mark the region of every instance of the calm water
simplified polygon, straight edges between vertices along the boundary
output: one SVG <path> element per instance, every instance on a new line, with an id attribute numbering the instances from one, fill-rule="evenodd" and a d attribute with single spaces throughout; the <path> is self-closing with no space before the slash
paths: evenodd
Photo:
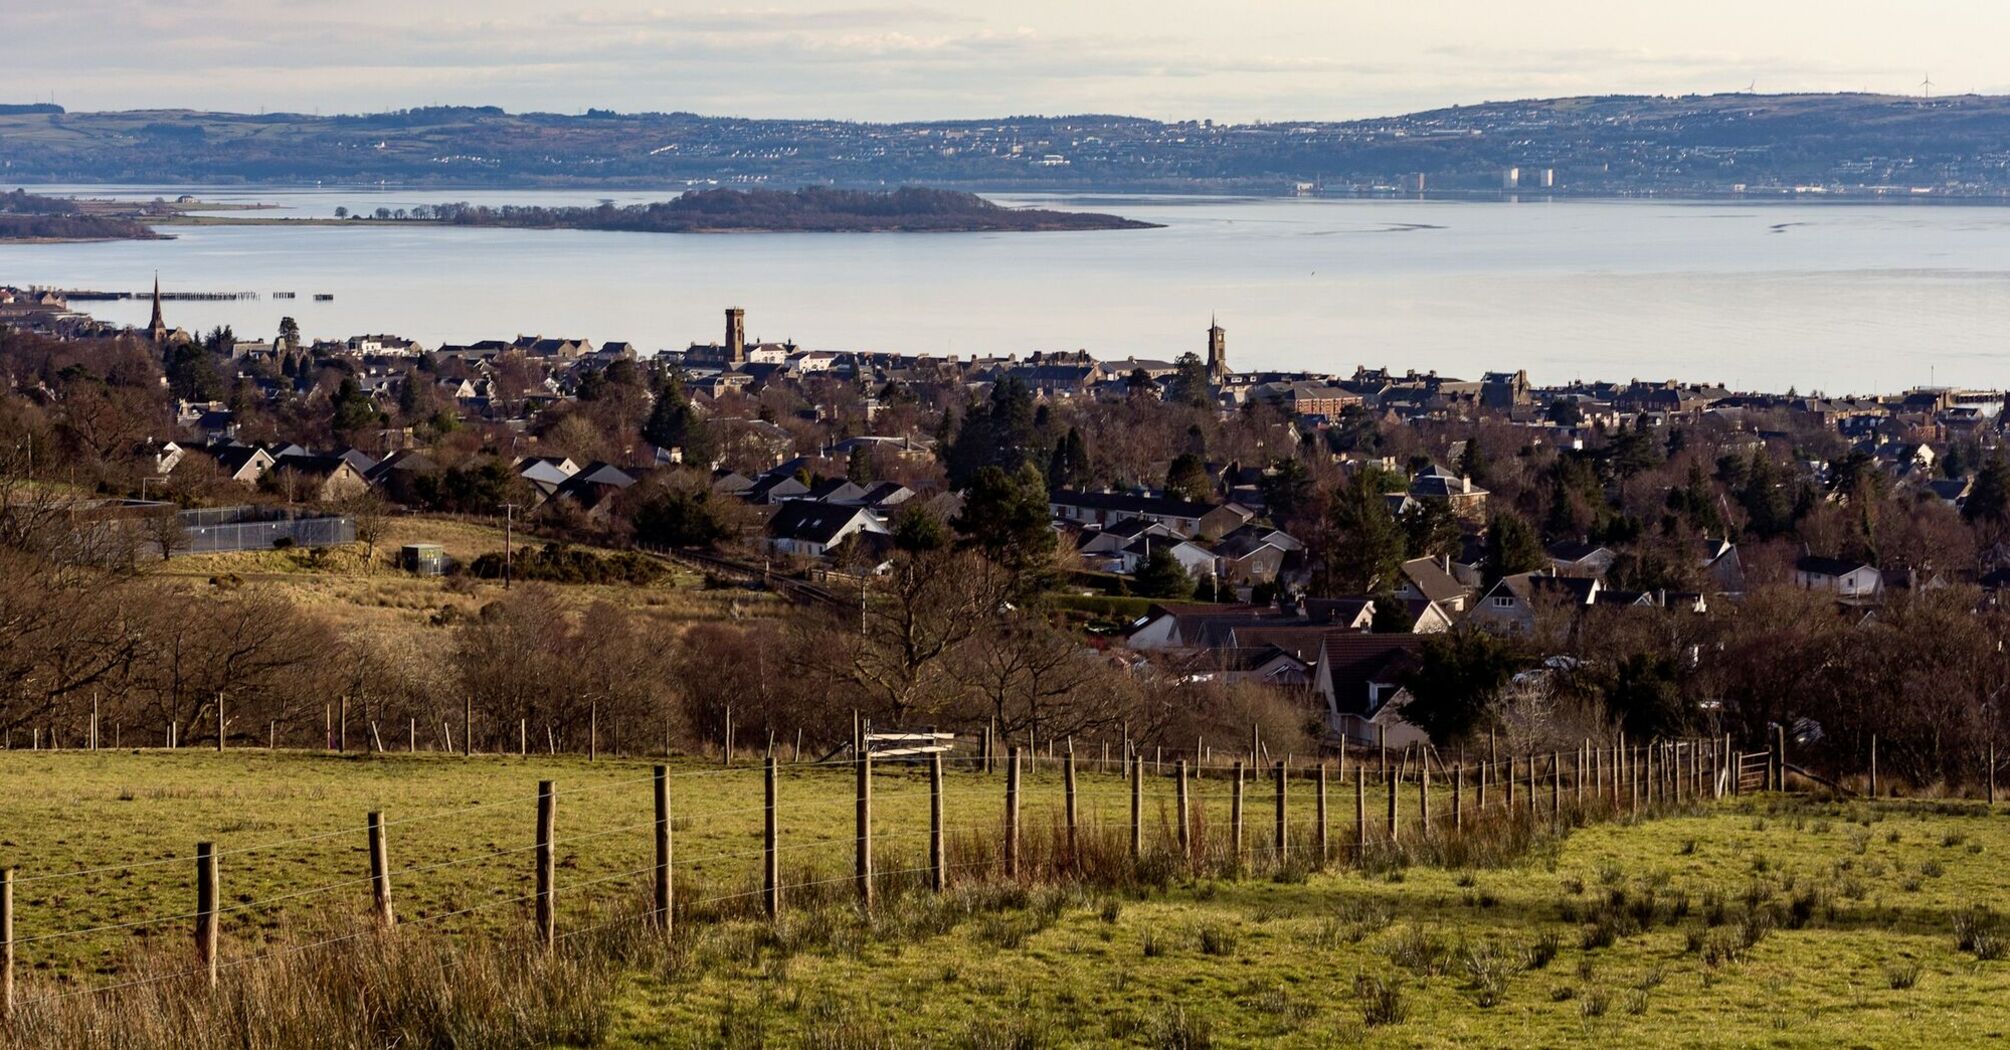
<path id="1" fill-rule="evenodd" d="M 1655 202 L 1447 202 L 1073 196 L 999 200 L 1105 210 L 1166 224 L 1167 229 L 1100 233 L 872 235 L 679 235 L 426 228 L 193 228 L 166 242 L 0 247 L 0 283 L 145 289 L 157 268 L 166 289 L 259 291 L 259 301 L 169 304 L 168 322 L 196 330 L 229 323 L 241 334 L 270 335 L 290 312 L 311 338 L 391 331 L 429 344 L 525 334 L 627 340 L 649 350 L 717 338 L 723 306 L 745 306 L 750 335 L 820 348 L 968 354 L 1087 349 L 1103 358 L 1201 351 L 1210 314 L 1227 328 L 1234 365 L 1348 371 L 1361 364 L 1468 374 L 1524 366 L 1537 381 L 1682 377 L 1754 388 L 1872 392 L 1931 382 L 2000 386 L 2010 382 L 2002 341 L 2010 326 L 2010 209 L 1984 207 Z M 338 205 L 361 210 L 465 199 L 494 203 L 591 204 L 601 193 L 315 190 L 192 190 L 206 200 L 264 201 L 282 206 L 269 214 L 331 216 Z M 144 323 L 145 303 L 91 304 L 113 321 Z M 623 193 L 620 203 L 663 198 L 667 193 Z M 183 189 L 122 188 L 145 197 Z"/>

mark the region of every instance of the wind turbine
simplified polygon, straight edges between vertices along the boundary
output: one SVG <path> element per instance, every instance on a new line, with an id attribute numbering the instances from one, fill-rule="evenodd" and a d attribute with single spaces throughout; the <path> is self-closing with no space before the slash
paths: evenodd
<path id="1" fill-rule="evenodd" d="M 1930 74 L 1927 74 L 1921 85 L 1923 93 L 1923 97 L 1930 99 L 1933 84 L 1930 78 Z"/>

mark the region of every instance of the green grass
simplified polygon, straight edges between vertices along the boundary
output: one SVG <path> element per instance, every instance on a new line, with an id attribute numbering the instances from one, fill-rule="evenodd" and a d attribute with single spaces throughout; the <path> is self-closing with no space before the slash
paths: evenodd
<path id="1" fill-rule="evenodd" d="M 1226 783 L 1200 782 L 1212 874 L 1191 877 L 1172 868 L 1121 889 L 1001 886 L 994 874 L 1003 776 L 953 772 L 947 790 L 952 859 L 974 876 L 940 899 L 897 874 L 883 880 L 884 904 L 867 916 L 845 901 L 853 849 L 850 771 L 783 768 L 784 916 L 778 925 L 751 913 L 746 892 L 758 884 L 760 773 L 683 760 L 672 765 L 680 899 L 688 909 L 674 950 L 638 959 L 611 987 L 605 1046 L 1243 1046 L 1972 1045 L 2010 1032 L 2000 920 L 1974 909 L 1997 902 L 2010 827 L 1978 803 L 1818 803 L 1753 797 L 1701 813 L 1581 827 L 1560 838 L 1539 834 L 1510 861 L 1437 867 L 1378 860 L 1367 873 L 1267 864 L 1271 789 L 1248 786 L 1249 877 L 1228 877 Z M 223 856 L 225 959 L 360 922 L 366 901 L 363 813 L 382 806 L 392 827 L 391 866 L 447 865 L 396 878 L 396 904 L 409 929 L 478 936 L 520 929 L 531 868 L 530 845 L 536 780 L 557 781 L 561 935 L 633 915 L 650 849 L 647 761 L 414 755 L 366 760 L 294 753 L 0 753 L 0 858 L 25 878 L 110 865 L 88 876 L 22 882 L 15 891 L 24 993 L 116 982 L 135 955 L 186 952 L 195 841 L 216 840 Z M 874 784 L 881 871 L 919 866 L 925 848 L 926 778 L 913 769 L 882 769 Z M 1084 822 L 1105 855 L 1126 834 L 1128 785 L 1084 767 Z M 1026 778 L 1029 864 L 1049 863 L 1060 775 L 1046 766 Z M 1167 859 L 1171 784 L 1149 778 L 1145 837 L 1154 865 Z M 1352 787 L 1333 785 L 1334 842 L 1352 833 Z M 1293 840 L 1310 843 L 1311 792 L 1295 790 Z M 160 925 L 34 938 L 151 919 Z"/>

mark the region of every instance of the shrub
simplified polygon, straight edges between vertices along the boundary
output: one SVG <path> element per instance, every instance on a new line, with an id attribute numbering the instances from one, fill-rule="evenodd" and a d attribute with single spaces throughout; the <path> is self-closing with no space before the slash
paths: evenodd
<path id="1" fill-rule="evenodd" d="M 1354 993 L 1361 1010 L 1364 1025 L 1371 1028 L 1399 1024 L 1408 1018 L 1408 1008 L 1399 985 L 1378 977 L 1363 974 L 1357 976 L 1354 983 Z"/>

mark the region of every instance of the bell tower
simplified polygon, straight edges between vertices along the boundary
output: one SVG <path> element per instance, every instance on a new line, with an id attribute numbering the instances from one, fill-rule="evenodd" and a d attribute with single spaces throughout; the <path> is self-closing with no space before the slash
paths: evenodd
<path id="1" fill-rule="evenodd" d="M 158 274 L 156 274 L 152 296 L 152 314 L 149 329 L 149 334 L 154 345 L 161 348 L 166 342 L 170 333 L 164 322 Z"/>
<path id="2" fill-rule="evenodd" d="M 746 345 L 743 308 L 734 307 L 725 310 L 726 326 L 723 348 L 727 367 L 735 367 L 746 362 Z"/>

